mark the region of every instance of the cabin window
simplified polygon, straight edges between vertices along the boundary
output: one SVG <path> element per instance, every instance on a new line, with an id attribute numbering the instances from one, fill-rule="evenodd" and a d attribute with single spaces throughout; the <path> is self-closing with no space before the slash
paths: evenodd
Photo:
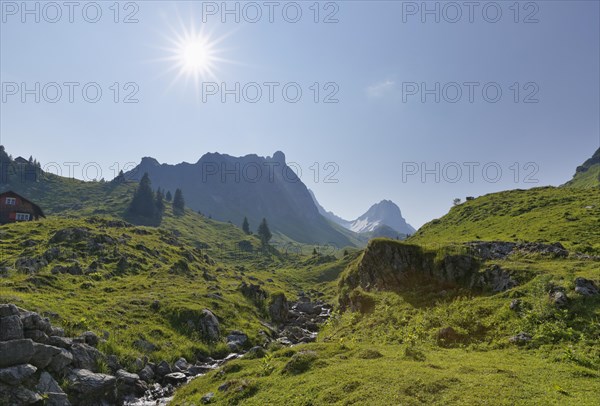
<path id="1" fill-rule="evenodd" d="M 7 197 L 5 201 L 6 205 L 16 205 L 16 198 L 12 197 Z"/>
<path id="2" fill-rule="evenodd" d="M 16 213 L 16 220 L 19 221 L 26 221 L 30 220 L 30 214 L 26 213 Z"/>

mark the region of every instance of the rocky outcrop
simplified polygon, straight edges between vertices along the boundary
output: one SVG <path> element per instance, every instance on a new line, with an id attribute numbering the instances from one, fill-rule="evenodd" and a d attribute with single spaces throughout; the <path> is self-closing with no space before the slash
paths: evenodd
<path id="1" fill-rule="evenodd" d="M 284 293 L 278 293 L 271 296 L 270 303 L 268 308 L 270 317 L 274 322 L 279 323 L 287 321 L 289 312 L 289 307 L 287 299 Z"/>
<path id="2" fill-rule="evenodd" d="M 92 406 L 96 405 L 101 406 L 108 405 L 116 403 L 117 396 L 116 385 L 117 381 L 116 377 L 104 374 L 94 372 L 84 369 L 73 369 L 66 377 L 68 384 L 71 399 L 77 404 L 84 404 Z"/>
<path id="3" fill-rule="evenodd" d="M 471 250 L 471 254 L 483 260 L 505 259 L 512 254 L 519 254 L 523 255 L 534 254 L 554 258 L 562 258 L 567 257 L 569 253 L 560 243 L 546 244 L 533 242 L 519 243 L 499 241 L 476 241 L 467 243 L 467 247 Z"/>
<path id="4" fill-rule="evenodd" d="M 220 337 L 220 325 L 218 320 L 214 314 L 208 309 L 204 309 L 200 316 L 199 324 L 199 328 L 201 332 L 203 337 L 209 341 L 217 341 Z"/>
<path id="5" fill-rule="evenodd" d="M 0 304 L 0 404 L 19 405 L 37 404 L 43 400 L 45 405 L 63 406 L 72 404 L 99 405 L 111 405 L 122 402 L 126 398 L 142 395 L 147 385 L 137 375 L 122 371 L 115 376 L 98 373 L 98 365 L 109 358 L 93 347 L 100 341 L 93 332 L 85 332 L 82 336 L 74 338 L 66 338 L 62 329 L 52 326 L 49 320 L 34 312 L 23 310 L 12 304 Z M 58 385 L 57 381 L 66 382 L 66 392 Z"/>
<path id="6" fill-rule="evenodd" d="M 416 245 L 405 244 L 387 240 L 372 240 L 356 264 L 352 264 L 339 284 L 347 293 L 341 295 L 340 304 L 342 308 L 348 307 L 349 291 L 359 287 L 366 291 L 400 291 L 415 283 L 429 282 L 444 285 L 457 285 L 470 286 L 473 282 L 473 278 L 478 276 L 480 263 L 475 257 L 468 255 L 447 255 L 440 257 L 437 252 L 427 251 Z"/>
<path id="7" fill-rule="evenodd" d="M 480 273 L 473 275 L 471 286 L 471 288 L 480 289 L 490 289 L 494 292 L 502 292 L 518 286 L 518 282 L 512 277 L 511 273 L 498 265 L 494 264 Z"/>

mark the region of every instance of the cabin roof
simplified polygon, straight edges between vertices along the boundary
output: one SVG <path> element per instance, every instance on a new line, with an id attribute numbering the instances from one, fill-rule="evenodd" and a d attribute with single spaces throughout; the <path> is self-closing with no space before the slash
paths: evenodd
<path id="1" fill-rule="evenodd" d="M 27 203 L 31 204 L 34 210 L 36 216 L 42 217 L 46 217 L 43 212 L 41 208 L 39 206 L 28 199 L 22 196 L 17 193 L 10 190 L 0 194 L 0 199 L 4 197 L 13 197 L 18 198 Z"/>

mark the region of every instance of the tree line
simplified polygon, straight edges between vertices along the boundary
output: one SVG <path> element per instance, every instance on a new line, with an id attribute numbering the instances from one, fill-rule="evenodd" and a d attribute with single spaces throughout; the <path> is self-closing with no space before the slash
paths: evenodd
<path id="1" fill-rule="evenodd" d="M 167 202 L 171 205 L 174 215 L 178 216 L 183 214 L 185 209 L 185 201 L 182 190 L 177 188 L 173 197 L 170 191 L 164 192 L 160 187 L 153 191 L 148 173 L 144 173 L 135 191 L 127 209 L 127 215 L 142 222 L 155 223 L 160 223 L 167 206 Z"/>

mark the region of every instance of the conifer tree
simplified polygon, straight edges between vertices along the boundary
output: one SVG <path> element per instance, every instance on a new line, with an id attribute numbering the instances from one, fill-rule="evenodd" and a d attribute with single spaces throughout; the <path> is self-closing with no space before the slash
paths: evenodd
<path id="1" fill-rule="evenodd" d="M 258 228 L 257 233 L 260 239 L 263 246 L 264 247 L 266 247 L 272 237 L 266 218 L 263 218 L 262 222 L 261 223 Z"/>
<path id="2" fill-rule="evenodd" d="M 176 189 L 175 194 L 173 200 L 173 210 L 176 215 L 180 215 L 183 214 L 185 206 L 185 201 L 181 189 Z"/>
<path id="3" fill-rule="evenodd" d="M 155 217 L 156 213 L 155 197 L 151 187 L 151 182 L 149 178 L 148 173 L 144 173 L 136 190 L 128 210 L 130 214 L 142 217 L 149 219 L 153 219 Z"/>

